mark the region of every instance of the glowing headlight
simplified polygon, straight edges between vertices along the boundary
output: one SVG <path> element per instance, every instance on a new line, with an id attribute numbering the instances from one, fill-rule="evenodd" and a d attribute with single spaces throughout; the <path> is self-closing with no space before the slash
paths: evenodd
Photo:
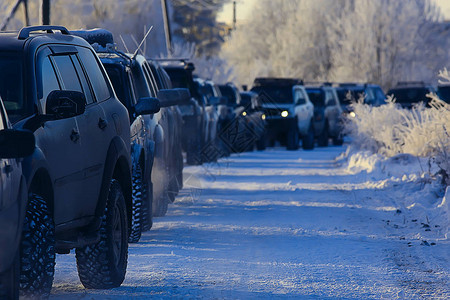
<path id="1" fill-rule="evenodd" d="M 244 116 L 244 117 L 248 114 L 245 112 L 246 111 L 242 112 L 242 116 Z"/>
<path id="2" fill-rule="evenodd" d="M 285 110 L 286 111 L 282 111 L 281 113 L 281 116 L 284 118 L 288 116 L 289 114 L 289 112 Z"/>
<path id="3" fill-rule="evenodd" d="M 261 117 L 263 121 L 264 120 L 266 119 L 266 115 L 264 114 L 263 113 Z"/>
<path id="4" fill-rule="evenodd" d="M 356 116 L 356 115 L 353 111 L 349 113 L 349 116 L 353 118 L 357 117 Z"/>

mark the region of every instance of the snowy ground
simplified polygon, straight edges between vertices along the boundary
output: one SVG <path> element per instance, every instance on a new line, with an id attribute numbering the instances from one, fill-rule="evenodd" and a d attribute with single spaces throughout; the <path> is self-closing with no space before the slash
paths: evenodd
<path id="1" fill-rule="evenodd" d="M 361 154 L 347 158 L 341 155 L 346 149 L 342 147 L 330 147 L 307 152 L 301 150 L 292 152 L 279 149 L 235 155 L 219 163 L 185 168 L 186 188 L 170 208 L 166 217 L 157 219 L 152 230 L 144 234 L 140 242 L 131 246 L 126 280 L 120 288 L 106 291 L 85 290 L 79 282 L 73 255 L 58 255 L 52 299 L 123 299 L 131 297 L 140 298 L 230 298 L 235 299 L 276 298 L 327 299 L 423 299 L 450 299 L 450 266 L 449 201 L 442 203 L 443 191 L 425 176 L 417 173 L 417 166 L 424 168 L 417 160 L 404 155 L 381 163 L 377 157 Z"/>

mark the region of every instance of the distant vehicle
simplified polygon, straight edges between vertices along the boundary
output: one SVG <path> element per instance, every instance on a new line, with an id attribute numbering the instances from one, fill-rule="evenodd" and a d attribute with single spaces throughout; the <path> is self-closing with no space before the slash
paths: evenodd
<path id="1" fill-rule="evenodd" d="M 306 86 L 306 90 L 309 98 L 314 106 L 314 121 L 315 135 L 318 142 L 318 146 L 323 147 L 328 146 L 329 138 L 332 138 L 333 144 L 336 145 L 342 145 L 343 141 L 342 132 L 342 121 L 341 117 L 343 111 L 340 105 L 335 88 L 325 84 L 324 85 Z"/>
<path id="2" fill-rule="evenodd" d="M 223 84 L 218 86 L 222 95 L 222 96 L 227 98 L 227 106 L 234 108 L 235 107 L 241 102 L 241 96 L 239 90 L 232 82 L 227 82 L 229 83 Z"/>
<path id="3" fill-rule="evenodd" d="M 186 153 L 186 163 L 190 165 L 197 165 L 203 163 L 204 155 L 202 154 L 208 138 L 207 126 L 208 122 L 208 116 L 203 98 L 199 93 L 196 85 L 194 81 L 193 72 L 195 68 L 194 64 L 184 59 L 162 59 L 158 61 L 170 77 L 173 88 L 185 88 L 189 89 L 192 99 L 189 104 L 179 106 L 182 116 L 184 124 L 182 132 L 183 149 Z"/>
<path id="4" fill-rule="evenodd" d="M 3 203 L 1 214 L 8 214 L 8 227 L 0 227 L 1 238 L 11 229 L 15 236 L 6 247 L 2 244 L 0 271 L 14 263 L 7 279 L 15 287 L 7 292 L 6 298 L 17 298 L 17 287 L 20 286 L 20 294 L 30 298 L 44 298 L 49 296 L 54 276 L 55 253 L 67 254 L 75 248 L 78 273 L 82 284 L 87 288 L 111 288 L 120 286 L 125 277 L 128 254 L 128 233 L 132 202 L 129 116 L 126 109 L 116 97 L 105 71 L 91 46 L 84 40 L 71 34 L 66 28 L 59 26 L 33 26 L 24 28 L 18 33 L 0 33 L 0 93 L 13 128 L 20 130 L 25 129 L 34 133 L 36 147 L 33 153 L 22 160 L 22 168 L 26 183 L 27 200 L 15 208 L 12 202 Z M 5 171 L 15 171 L 13 166 Z"/>
<path id="5" fill-rule="evenodd" d="M 266 117 L 260 103 L 258 99 L 258 94 L 254 92 L 240 92 L 240 99 L 237 103 L 237 107 L 235 110 L 235 115 L 239 117 L 242 120 L 241 123 L 244 123 L 244 129 L 246 133 L 246 143 L 244 143 L 245 150 L 252 150 L 256 146 L 257 150 L 265 150 L 266 146 Z"/>
<path id="6" fill-rule="evenodd" d="M 365 99 L 362 101 L 367 104 L 375 106 L 379 106 L 385 104 L 386 96 L 380 86 L 374 84 L 346 83 L 341 83 L 336 86 L 336 92 L 340 102 L 340 104 L 344 112 L 347 113 L 351 112 L 350 103 L 358 101 L 361 99 Z"/>
<path id="7" fill-rule="evenodd" d="M 396 87 L 389 90 L 387 94 L 393 96 L 398 104 L 399 104 L 404 108 L 411 109 L 413 105 L 422 102 L 427 106 L 431 99 L 426 96 L 427 94 L 436 92 L 435 88 L 422 82 L 399 82 Z"/>
<path id="8" fill-rule="evenodd" d="M 314 107 L 309 98 L 306 92 L 302 81 L 296 79 L 280 78 L 255 78 L 251 91 L 258 93 L 261 103 L 261 107 L 264 111 L 266 117 L 267 127 L 267 140 L 272 145 L 274 140 L 278 140 L 283 144 L 285 144 L 288 150 L 296 150 L 299 146 L 299 136 L 302 136 L 302 145 L 303 149 L 314 149 Z"/>
<path id="9" fill-rule="evenodd" d="M 450 85 L 439 85 L 437 88 L 437 94 L 441 100 L 445 101 L 445 102 L 450 104 Z"/>

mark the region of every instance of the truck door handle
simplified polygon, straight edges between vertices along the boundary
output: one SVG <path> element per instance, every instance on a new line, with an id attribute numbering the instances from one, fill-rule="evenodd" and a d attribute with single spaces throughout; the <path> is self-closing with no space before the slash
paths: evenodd
<path id="1" fill-rule="evenodd" d="M 75 143 L 79 140 L 80 136 L 79 132 L 77 130 L 73 129 L 71 135 L 70 134 L 70 139 Z"/>
<path id="2" fill-rule="evenodd" d="M 98 127 L 103 130 L 107 127 L 108 123 L 107 121 L 102 118 L 99 118 Z"/>

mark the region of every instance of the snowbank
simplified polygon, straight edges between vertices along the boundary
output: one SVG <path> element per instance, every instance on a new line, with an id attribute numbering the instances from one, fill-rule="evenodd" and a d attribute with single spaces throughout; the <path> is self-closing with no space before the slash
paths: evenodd
<path id="1" fill-rule="evenodd" d="M 380 182 L 380 188 L 390 190 L 391 198 L 374 199 L 374 201 L 384 202 L 391 201 L 394 207 L 398 207 L 398 212 L 404 214 L 404 224 L 405 233 L 420 239 L 429 241 L 446 240 L 450 238 L 450 187 L 445 188 L 442 184 L 442 179 L 438 172 L 440 168 L 432 159 L 406 154 L 399 154 L 389 157 L 367 151 L 360 151 L 356 146 L 350 146 L 347 150 L 339 159 L 346 161 L 343 167 L 348 173 L 358 174 L 367 180 Z"/>

